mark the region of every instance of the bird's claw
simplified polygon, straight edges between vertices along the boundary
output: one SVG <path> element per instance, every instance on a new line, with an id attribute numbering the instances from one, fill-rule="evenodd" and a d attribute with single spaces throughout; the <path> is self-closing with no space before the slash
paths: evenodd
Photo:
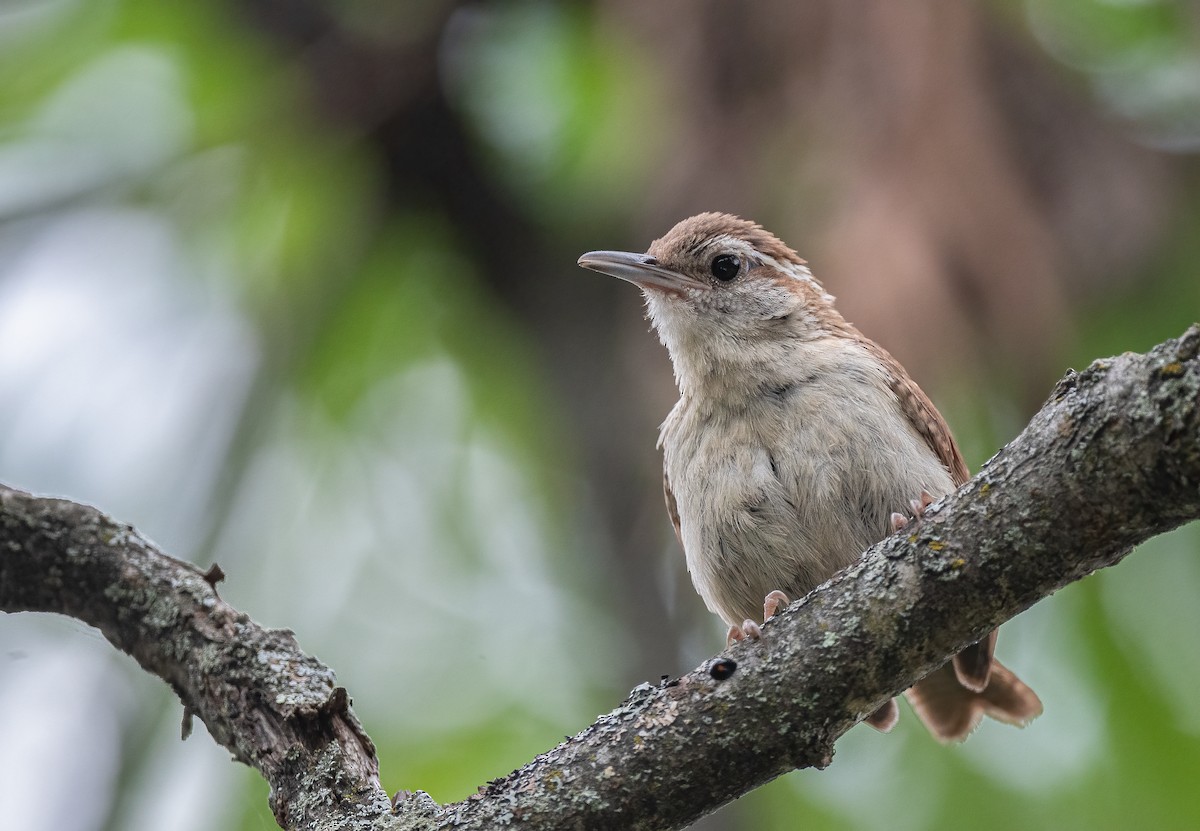
<path id="1" fill-rule="evenodd" d="M 762 639 L 762 630 L 760 624 L 750 619 L 746 619 L 740 625 L 731 625 L 728 630 L 727 637 L 727 646 L 731 646 L 735 641 L 750 640 L 758 641 Z M 764 622 L 773 617 L 780 609 L 790 605 L 790 599 L 785 593 L 779 590 L 774 590 L 765 595 L 763 607 L 764 613 L 763 618 Z"/>
<path id="2" fill-rule="evenodd" d="M 771 618 L 782 608 L 786 608 L 791 602 L 788 596 L 780 590 L 773 590 L 765 596 L 763 605 L 764 611 L 764 622 Z"/>
<path id="3" fill-rule="evenodd" d="M 760 625 L 751 619 L 746 619 L 740 626 L 736 625 L 730 625 L 727 636 L 727 647 L 732 645 L 735 641 L 750 640 L 758 641 L 762 639 L 762 633 Z"/>
<path id="4" fill-rule="evenodd" d="M 899 531 L 914 519 L 919 519 L 923 517 L 925 510 L 935 499 L 925 490 L 922 490 L 919 498 L 910 501 L 909 506 L 913 512 L 911 517 L 894 511 L 890 516 L 890 521 L 893 532 Z"/>
<path id="5" fill-rule="evenodd" d="M 925 510 L 934 500 L 932 496 L 926 490 L 922 490 L 919 498 L 910 501 L 910 507 L 912 508 L 914 517 L 919 518 L 923 516 Z"/>

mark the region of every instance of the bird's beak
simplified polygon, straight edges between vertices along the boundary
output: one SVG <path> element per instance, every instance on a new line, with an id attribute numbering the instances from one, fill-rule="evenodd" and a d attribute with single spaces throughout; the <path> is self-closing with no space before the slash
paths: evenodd
<path id="1" fill-rule="evenodd" d="M 708 286 L 702 281 L 660 265 L 654 257 L 644 254 L 615 251 L 595 251 L 584 254 L 577 262 L 582 267 L 628 281 L 644 289 L 655 289 L 681 295 L 687 289 L 702 289 Z"/>

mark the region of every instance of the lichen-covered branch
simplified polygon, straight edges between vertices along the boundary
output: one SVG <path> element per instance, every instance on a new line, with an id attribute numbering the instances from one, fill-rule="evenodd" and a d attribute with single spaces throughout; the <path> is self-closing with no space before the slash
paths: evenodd
<path id="1" fill-rule="evenodd" d="M 423 797 L 403 801 L 401 817 L 390 816 L 376 777 L 374 753 L 327 669 L 298 651 L 289 634 L 263 630 L 219 600 L 201 573 L 156 551 L 133 531 L 81 506 L 0 490 L 0 608 L 60 611 L 97 625 L 113 643 L 169 682 L 219 741 L 269 778 L 275 812 L 285 827 L 523 829 L 677 829 L 787 770 L 828 764 L 835 740 L 869 712 L 993 628 L 1059 588 L 1125 556 L 1133 545 L 1200 516 L 1200 325 L 1144 355 L 1123 354 L 1067 376 L 1028 427 L 964 486 L 929 509 L 922 520 L 870 549 L 861 561 L 767 624 L 763 642 L 739 645 L 676 681 L 639 687 L 622 705 L 580 733 L 463 802 L 438 808 Z"/>
<path id="2" fill-rule="evenodd" d="M 87 506 L 61 500 L 39 498 L 0 485 L 0 609 L 7 611 L 48 611 L 69 615 L 97 627 L 114 646 L 134 657 L 143 668 L 165 680 L 183 700 L 185 735 L 193 714 L 202 718 L 212 736 L 239 760 L 260 770 L 271 785 L 271 806 L 284 828 L 379 829 L 368 817 L 388 814 L 389 801 L 378 780 L 378 765 L 373 744 L 350 709 L 346 689 L 336 686 L 333 671 L 299 650 L 291 631 L 266 629 L 220 599 L 215 589 L 221 573 L 215 568 L 206 573 L 166 555 L 134 530 Z"/>

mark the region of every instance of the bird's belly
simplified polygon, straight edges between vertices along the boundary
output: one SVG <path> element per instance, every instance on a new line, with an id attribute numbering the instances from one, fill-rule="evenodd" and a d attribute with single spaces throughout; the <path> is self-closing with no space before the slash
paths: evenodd
<path id="1" fill-rule="evenodd" d="M 691 441 L 673 442 L 664 434 L 665 462 L 678 507 L 682 542 L 693 583 L 709 608 L 731 624 L 762 617 L 763 595 L 779 588 L 795 600 L 857 559 L 863 550 L 889 533 L 891 512 L 901 510 L 924 489 L 936 497 L 951 489 L 951 479 L 929 448 L 902 422 L 869 423 L 847 411 L 846 418 L 809 419 L 792 429 L 770 418 L 731 424 L 723 430 L 683 431 L 694 437 Z M 793 437 L 792 442 L 771 439 L 780 435 Z"/>

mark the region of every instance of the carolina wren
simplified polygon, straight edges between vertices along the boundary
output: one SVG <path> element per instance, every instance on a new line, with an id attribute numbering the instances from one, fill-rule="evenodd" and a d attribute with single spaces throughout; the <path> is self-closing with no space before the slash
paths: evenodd
<path id="1" fill-rule="evenodd" d="M 579 259 L 580 266 L 629 281 L 643 289 L 651 321 L 670 354 L 681 397 L 660 428 L 666 502 L 695 587 L 707 606 L 730 626 L 729 640 L 761 637 L 759 626 L 791 597 L 802 597 L 908 520 L 900 511 L 916 511 L 969 479 L 968 469 L 942 415 L 892 356 L 846 321 L 795 251 L 757 224 L 727 214 L 705 213 L 680 222 L 643 254 L 609 251 L 588 252 Z M 993 657 L 995 630 L 905 693 L 917 714 L 939 741 L 964 739 L 985 715 L 1020 726 L 1042 712 L 1038 696 Z M 866 719 L 884 732 L 893 726 L 899 712 L 893 700 Z"/>

